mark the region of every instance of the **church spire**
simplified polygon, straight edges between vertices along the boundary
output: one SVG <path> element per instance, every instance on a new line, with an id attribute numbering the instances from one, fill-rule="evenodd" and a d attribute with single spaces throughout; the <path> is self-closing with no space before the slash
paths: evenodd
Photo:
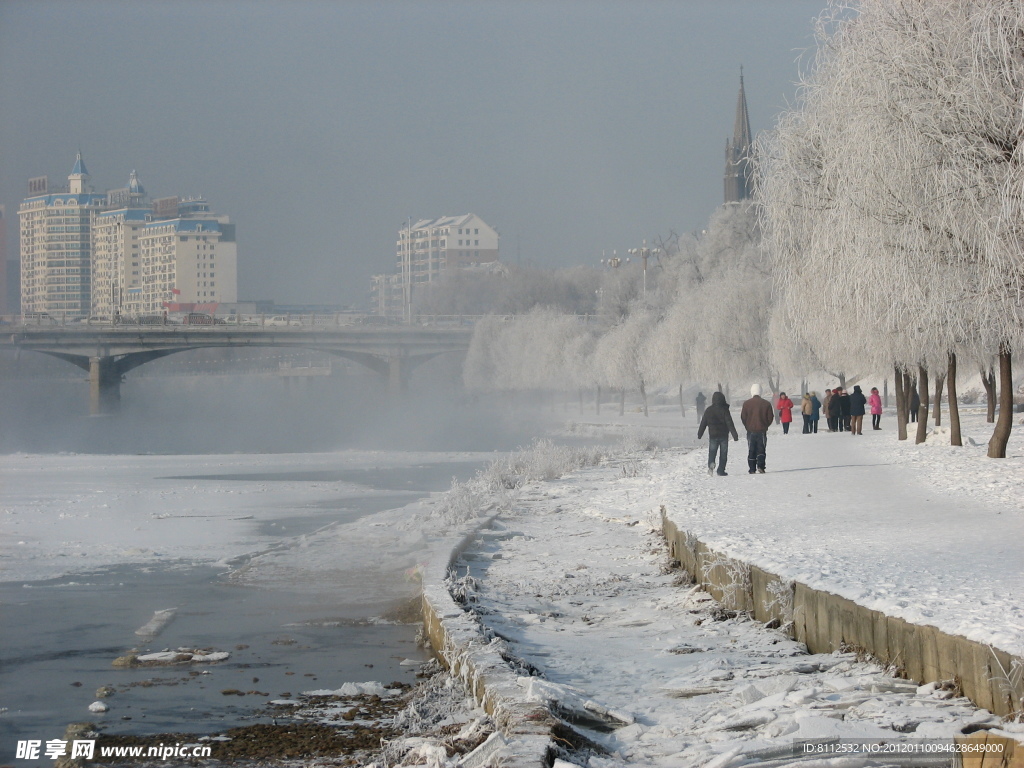
<path id="1" fill-rule="evenodd" d="M 752 137 L 741 65 L 739 90 L 737 100 L 733 137 L 726 143 L 726 163 L 724 183 L 725 203 L 736 202 L 752 197 L 750 158 L 752 146 Z"/>
<path id="2" fill-rule="evenodd" d="M 738 147 L 745 150 L 749 150 L 752 141 L 749 117 L 745 94 L 742 70 L 742 65 L 740 71 L 740 81 L 734 126 L 733 143 Z"/>

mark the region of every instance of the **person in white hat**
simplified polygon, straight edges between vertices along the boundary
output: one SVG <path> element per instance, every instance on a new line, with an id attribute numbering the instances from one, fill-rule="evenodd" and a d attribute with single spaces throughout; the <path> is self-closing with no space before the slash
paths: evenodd
<path id="1" fill-rule="evenodd" d="M 775 421 L 774 410 L 770 402 L 761 397 L 761 386 L 755 382 L 750 389 L 751 397 L 743 403 L 740 416 L 741 421 L 747 431 L 748 453 L 748 474 L 764 473 L 766 468 L 766 456 L 767 434 L 768 429 Z"/>

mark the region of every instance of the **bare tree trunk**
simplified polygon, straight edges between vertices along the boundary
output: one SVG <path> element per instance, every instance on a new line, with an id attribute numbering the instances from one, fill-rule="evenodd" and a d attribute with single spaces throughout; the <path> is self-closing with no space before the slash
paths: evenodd
<path id="1" fill-rule="evenodd" d="M 941 405 L 943 389 L 946 377 L 945 373 L 936 375 L 935 386 L 935 397 L 932 409 L 932 414 L 934 421 L 936 427 L 941 426 Z"/>
<path id="2" fill-rule="evenodd" d="M 989 442 L 988 457 L 993 458 L 1006 458 L 1006 447 L 1012 430 L 1013 406 L 1012 359 L 1009 344 L 1004 342 L 1000 347 L 999 356 L 999 416 L 992 437 Z"/>
<path id="3" fill-rule="evenodd" d="M 845 373 L 841 372 L 837 374 L 840 383 L 840 387 L 845 390 L 846 388 L 846 378 Z"/>
<path id="4" fill-rule="evenodd" d="M 643 413 L 645 417 L 648 417 L 648 403 L 646 390 L 644 381 L 641 378 L 639 387 L 643 405 Z"/>
<path id="5" fill-rule="evenodd" d="M 991 368 L 987 372 L 982 369 L 981 374 L 982 382 L 986 392 L 987 413 L 986 420 L 987 423 L 995 423 L 996 392 L 995 375 Z"/>
<path id="6" fill-rule="evenodd" d="M 957 375 L 957 356 L 953 353 L 948 354 L 948 366 L 946 380 L 948 384 L 948 393 L 947 397 L 950 415 L 950 444 L 954 446 L 962 446 L 961 424 L 959 416 L 956 379 Z"/>
<path id="7" fill-rule="evenodd" d="M 895 393 L 897 413 L 898 440 L 907 440 L 907 412 L 908 400 L 906 391 L 904 387 L 904 376 L 897 366 L 895 369 Z"/>
<path id="8" fill-rule="evenodd" d="M 596 414 L 600 415 L 601 399 L 601 388 L 599 385 L 596 390 L 595 406 L 595 410 Z"/>
<path id="9" fill-rule="evenodd" d="M 925 442 L 928 430 L 927 427 L 929 404 L 929 388 L 928 371 L 923 365 L 919 365 L 919 370 L 918 385 L 920 402 L 918 412 L 918 421 L 915 441 L 916 445 Z"/>
<path id="10" fill-rule="evenodd" d="M 904 410 L 904 417 L 905 421 L 909 426 L 911 415 L 911 405 L 913 401 L 913 397 L 916 390 L 915 383 L 909 372 L 905 370 L 903 373 L 903 382 L 904 396 L 906 399 L 906 406 Z"/>
<path id="11" fill-rule="evenodd" d="M 685 407 L 683 397 L 683 386 L 681 383 L 679 386 L 679 404 L 681 412 L 681 416 L 685 418 Z"/>
<path id="12" fill-rule="evenodd" d="M 624 415 L 626 390 L 623 386 L 620 391 L 619 413 L 620 417 Z"/>
<path id="13" fill-rule="evenodd" d="M 579 395 L 579 411 L 582 416 L 584 409 L 584 391 L 583 387 L 579 387 L 578 393 Z"/>
<path id="14" fill-rule="evenodd" d="M 886 378 L 883 382 L 883 408 L 889 408 L 889 400 L 888 381 Z"/>

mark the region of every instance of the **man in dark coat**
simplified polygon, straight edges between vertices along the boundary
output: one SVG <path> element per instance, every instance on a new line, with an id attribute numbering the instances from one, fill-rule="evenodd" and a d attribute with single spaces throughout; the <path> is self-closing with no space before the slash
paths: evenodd
<path id="1" fill-rule="evenodd" d="M 698 418 L 702 417 L 705 410 L 706 404 L 706 397 L 704 396 L 702 391 L 699 391 L 695 399 L 695 404 Z"/>
<path id="2" fill-rule="evenodd" d="M 832 394 L 828 402 L 828 411 L 829 425 L 831 430 L 840 432 L 845 431 L 845 423 L 842 417 L 841 397 L 842 389 L 838 387 L 832 390 Z"/>
<path id="3" fill-rule="evenodd" d="M 716 452 L 719 457 L 717 469 L 717 475 L 724 476 L 728 475 L 725 470 L 728 456 L 728 437 L 731 432 L 734 441 L 738 441 L 738 436 L 724 393 L 717 391 L 712 394 L 712 404 L 704 412 L 698 431 L 698 439 L 702 438 L 707 429 L 709 440 L 708 473 L 712 475 L 715 471 L 716 459 Z"/>
<path id="4" fill-rule="evenodd" d="M 758 383 L 751 386 L 751 398 L 744 402 L 741 411 L 741 420 L 747 432 L 748 450 L 748 466 L 750 475 L 756 472 L 765 473 L 766 463 L 767 430 L 775 421 L 774 411 L 771 402 L 761 398 L 761 388 Z"/>
<path id="5" fill-rule="evenodd" d="M 841 388 L 839 399 L 841 430 L 845 428 L 846 432 L 851 430 L 851 407 L 850 396 L 845 388 Z"/>
<path id="6" fill-rule="evenodd" d="M 855 436 L 862 435 L 862 423 L 865 412 L 865 407 L 867 400 L 859 385 L 855 385 L 852 393 L 849 398 L 851 421 L 851 433 Z"/>

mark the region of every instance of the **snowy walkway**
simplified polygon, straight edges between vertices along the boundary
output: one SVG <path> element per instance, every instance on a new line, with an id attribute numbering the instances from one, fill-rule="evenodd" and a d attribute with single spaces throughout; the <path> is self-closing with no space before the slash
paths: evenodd
<path id="1" fill-rule="evenodd" d="M 697 766 L 779 765 L 793 761 L 794 739 L 870 739 L 894 742 L 926 738 L 950 739 L 972 729 L 997 724 L 999 719 L 946 692 L 889 677 L 875 665 L 858 662 L 851 654 L 807 655 L 803 647 L 777 632 L 723 610 L 704 592 L 679 584 L 679 573 L 667 570 L 668 555 L 647 502 L 635 494 L 655 477 L 625 478 L 617 467 L 603 467 L 539 486 L 465 554 L 459 572 L 470 575 L 457 585 L 485 625 L 508 643 L 510 652 L 543 676 L 519 678 L 523 694 L 553 703 L 558 710 L 596 713 L 605 708 L 627 725 L 608 733 L 589 732 L 609 753 L 589 759 L 592 768 L 632 765 Z M 816 765 L 873 766 L 894 764 L 881 757 L 799 755 Z M 948 756 L 920 755 L 902 765 L 948 765 Z M 675 454 L 664 465 L 693 478 Z"/>
<path id="2" fill-rule="evenodd" d="M 896 443 L 891 431 L 867 432 L 856 438 L 847 433 L 784 436 L 776 426 L 769 436 L 767 475 L 747 475 L 745 441 L 731 443 L 730 477 L 709 477 L 706 473 L 706 448 L 654 463 L 643 491 L 647 505 L 665 504 L 672 520 L 716 550 L 813 587 L 839 594 L 869 608 L 995 646 L 1014 655 L 1024 655 L 1024 469 L 1019 432 L 1011 446 L 1011 459 L 987 460 L 982 446 L 955 449 L 941 444 Z"/>

